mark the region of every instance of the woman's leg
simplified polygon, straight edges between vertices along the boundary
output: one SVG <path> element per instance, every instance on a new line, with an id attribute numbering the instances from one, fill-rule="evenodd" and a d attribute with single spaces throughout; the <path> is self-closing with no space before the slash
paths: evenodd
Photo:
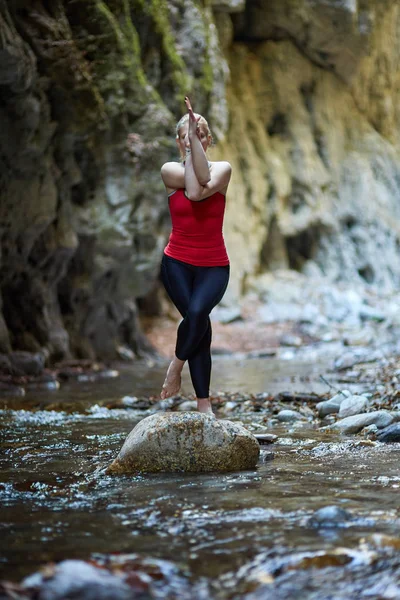
<path id="1" fill-rule="evenodd" d="M 211 368 L 212 364 L 211 353 L 211 339 L 212 333 L 211 324 L 196 350 L 196 353 L 190 358 L 188 360 L 189 369 L 193 386 L 194 387 L 197 399 L 198 409 L 201 412 L 212 412 L 211 404 L 209 398 L 209 390 L 211 375 Z"/>
<path id="2" fill-rule="evenodd" d="M 206 412 L 212 411 L 209 399 L 209 389 L 211 370 L 211 354 L 210 349 L 212 332 L 209 314 L 222 298 L 225 292 L 229 278 L 229 266 L 223 267 L 196 267 L 179 262 L 164 256 L 161 270 L 162 280 L 169 296 L 184 318 L 178 329 L 176 349 L 176 355 L 169 367 L 161 395 L 164 398 L 178 392 L 180 388 L 180 380 L 181 372 L 184 362 L 188 359 L 191 377 L 198 401 L 199 410 Z"/>
<path id="3" fill-rule="evenodd" d="M 228 284 L 229 276 L 229 266 L 225 267 L 195 267 L 196 272 L 189 304 L 186 314 L 178 329 L 176 356 L 182 360 L 188 360 L 191 377 L 197 398 L 199 412 L 212 412 L 211 404 L 209 398 L 209 389 L 211 374 L 211 349 L 210 351 L 212 332 L 209 316 L 210 312 L 221 300 Z"/>
<path id="4" fill-rule="evenodd" d="M 189 303 L 192 291 L 194 275 L 191 266 L 174 260 L 164 255 L 162 260 L 161 269 L 161 278 L 165 288 L 170 298 L 183 317 L 185 316 Z M 180 360 L 175 355 L 168 368 L 165 380 L 160 394 L 162 399 L 164 399 L 178 393 L 181 385 L 181 373 L 185 360 Z"/>
<path id="5" fill-rule="evenodd" d="M 209 319 L 209 315 L 214 307 L 220 302 L 226 290 L 229 279 L 229 266 L 223 267 L 195 267 L 195 274 L 188 306 L 184 318 L 178 327 L 178 331 L 176 349 L 176 356 L 182 360 L 187 360 L 194 355 L 203 337 L 211 326 Z"/>

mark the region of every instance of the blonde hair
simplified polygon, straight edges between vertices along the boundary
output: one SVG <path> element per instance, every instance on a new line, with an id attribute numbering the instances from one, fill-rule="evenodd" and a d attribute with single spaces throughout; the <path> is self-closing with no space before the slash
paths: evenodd
<path id="1" fill-rule="evenodd" d="M 196 118 L 199 118 L 198 122 L 199 124 L 204 126 L 206 130 L 207 136 L 211 137 L 211 145 L 213 142 L 211 131 L 208 124 L 207 120 L 201 115 L 197 113 L 194 113 Z M 176 137 L 178 140 L 179 136 L 179 133 L 182 126 L 187 122 L 189 118 L 189 114 L 187 113 L 181 117 L 176 126 Z"/>

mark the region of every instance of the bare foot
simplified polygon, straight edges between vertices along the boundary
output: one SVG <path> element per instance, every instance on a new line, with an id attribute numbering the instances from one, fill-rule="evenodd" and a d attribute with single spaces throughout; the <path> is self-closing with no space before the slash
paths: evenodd
<path id="1" fill-rule="evenodd" d="M 184 363 L 185 362 L 180 360 L 175 357 L 171 362 L 168 368 L 166 376 L 160 395 L 161 399 L 165 399 L 170 397 L 178 393 L 180 389 L 181 385 L 181 373 Z"/>
<path id="2" fill-rule="evenodd" d="M 209 398 L 200 398 L 202 399 L 197 399 L 197 407 L 199 412 L 203 413 L 208 414 L 211 416 L 215 416 L 213 412 L 211 402 Z"/>

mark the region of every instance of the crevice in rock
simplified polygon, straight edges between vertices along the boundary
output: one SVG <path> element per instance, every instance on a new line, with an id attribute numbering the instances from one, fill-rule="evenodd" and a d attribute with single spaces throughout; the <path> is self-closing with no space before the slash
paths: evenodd
<path id="1" fill-rule="evenodd" d="M 373 267 L 368 264 L 363 267 L 358 269 L 358 272 L 360 276 L 365 282 L 369 284 L 373 284 L 375 280 L 375 273 Z"/>
<path id="2" fill-rule="evenodd" d="M 320 227 L 316 226 L 312 226 L 307 229 L 300 232 L 292 236 L 286 236 L 285 241 L 288 258 L 289 268 L 293 269 L 297 271 L 301 271 L 303 266 L 306 261 L 315 259 L 316 254 L 318 249 L 322 233 Z"/>
<path id="3" fill-rule="evenodd" d="M 260 272 L 264 272 L 265 270 L 274 271 L 283 268 L 287 268 L 289 265 L 289 258 L 285 239 L 280 230 L 276 216 L 274 215 L 269 224 L 268 233 L 260 253 Z"/>
<path id="4" fill-rule="evenodd" d="M 286 113 L 278 112 L 273 115 L 273 116 L 267 126 L 267 131 L 269 136 L 274 136 L 276 135 L 284 137 L 288 135 L 288 126 Z"/>

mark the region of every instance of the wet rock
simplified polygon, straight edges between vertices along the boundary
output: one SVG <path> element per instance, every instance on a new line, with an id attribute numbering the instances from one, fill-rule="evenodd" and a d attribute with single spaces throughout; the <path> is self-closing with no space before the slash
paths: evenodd
<path id="1" fill-rule="evenodd" d="M 344 390 L 334 396 L 330 399 L 319 403 L 316 406 L 320 418 L 323 418 L 329 414 L 333 414 L 339 412 L 341 404 L 345 399 L 352 395 L 348 390 Z"/>
<path id="2" fill-rule="evenodd" d="M 333 505 L 324 507 L 316 511 L 310 518 L 308 522 L 309 526 L 321 528 L 333 528 L 338 527 L 345 522 L 350 520 L 352 518 L 351 514 L 347 511 L 337 506 Z"/>
<path id="3" fill-rule="evenodd" d="M 348 417 L 359 414 L 365 411 L 368 406 L 368 400 L 365 396 L 359 395 L 353 395 L 344 399 L 340 406 L 339 412 L 338 414 L 339 418 L 343 418 Z"/>
<path id="4" fill-rule="evenodd" d="M 65 560 L 54 567 L 50 565 L 41 573 L 37 573 L 26 578 L 21 584 L 28 590 L 37 590 L 36 600 L 66 600 L 78 598 L 82 600 L 132 600 L 132 588 L 119 577 L 80 560 Z"/>
<path id="5" fill-rule="evenodd" d="M 400 442 L 400 423 L 396 422 L 376 433 L 376 437 L 378 441 L 386 443 L 393 443 Z"/>
<path id="6" fill-rule="evenodd" d="M 392 423 L 393 419 L 392 415 L 388 411 L 382 410 L 351 416 L 338 421 L 331 427 L 338 430 L 344 434 L 350 434 L 359 432 L 365 427 L 374 424 L 380 429 L 386 427 Z"/>
<path id="7" fill-rule="evenodd" d="M 277 419 L 282 422 L 291 422 L 304 419 L 304 416 L 300 413 L 299 412 L 294 410 L 284 409 L 279 412 L 277 416 Z"/>
<path id="8" fill-rule="evenodd" d="M 25 390 L 23 387 L 10 384 L 6 383 L 0 382 L 0 397 L 4 398 L 13 397 L 24 397 L 25 395 Z"/>
<path id="9" fill-rule="evenodd" d="M 259 463 L 264 463 L 269 462 L 274 459 L 274 453 L 269 451 L 262 450 L 260 453 Z"/>
<path id="10" fill-rule="evenodd" d="M 10 353 L 8 356 L 14 374 L 19 375 L 27 375 L 36 376 L 42 373 L 46 359 L 42 353 L 34 353 L 19 351 Z"/>
<path id="11" fill-rule="evenodd" d="M 157 413 L 142 420 L 130 433 L 117 457 L 107 470 L 108 474 L 116 474 L 140 472 L 191 472 L 234 471 L 254 468 L 258 460 L 260 451 L 258 442 L 252 434 L 239 424 L 224 420 L 218 420 L 210 415 L 192 412 L 176 413 Z"/>
<path id="12" fill-rule="evenodd" d="M 278 438 L 278 436 L 273 434 L 267 433 L 255 433 L 253 434 L 260 444 L 261 445 L 271 444 L 275 442 Z"/>

